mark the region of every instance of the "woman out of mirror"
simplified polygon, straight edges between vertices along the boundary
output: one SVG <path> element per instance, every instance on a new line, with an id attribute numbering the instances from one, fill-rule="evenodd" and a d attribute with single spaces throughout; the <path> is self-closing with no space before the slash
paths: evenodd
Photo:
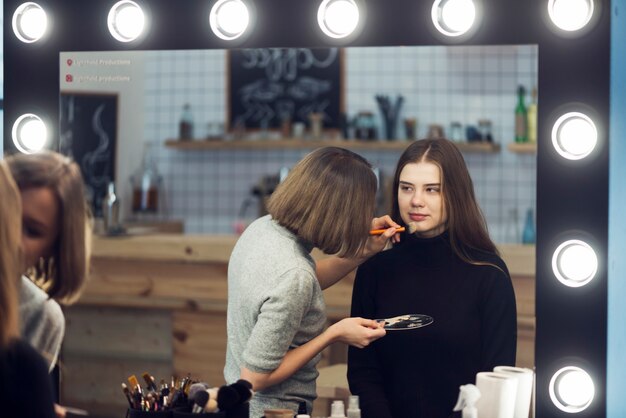
<path id="1" fill-rule="evenodd" d="M 0 161 L 0 233 L 0 389 L 0 403 L 3 417 L 12 418 L 51 418 L 55 416 L 52 387 L 48 372 L 48 364 L 29 343 L 19 338 L 19 322 L 17 288 L 22 266 L 21 237 L 21 204 L 18 190 L 4 161 Z"/>

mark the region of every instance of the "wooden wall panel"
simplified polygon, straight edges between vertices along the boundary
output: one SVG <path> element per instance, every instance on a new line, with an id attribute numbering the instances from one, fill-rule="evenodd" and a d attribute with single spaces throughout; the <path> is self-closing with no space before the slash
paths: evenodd
<path id="1" fill-rule="evenodd" d="M 178 311 L 173 314 L 173 341 L 174 351 L 173 364 L 175 373 L 181 377 L 190 373 L 194 378 L 203 380 L 212 386 L 220 386 L 224 384 L 223 369 L 224 369 L 227 337 L 226 330 L 226 313 L 203 313 Z"/>
<path id="2" fill-rule="evenodd" d="M 157 310 L 111 308 L 74 306 L 65 311 L 67 327 L 61 355 L 61 402 L 66 405 L 86 408 L 93 417 L 123 417 L 126 409 L 126 400 L 121 390 L 121 383 L 126 382 L 129 375 L 134 374 L 143 382 L 141 376 L 145 371 L 154 376 L 157 381 L 161 379 L 169 380 L 173 372 L 172 361 L 173 350 L 171 333 L 172 323 L 170 312 Z"/>

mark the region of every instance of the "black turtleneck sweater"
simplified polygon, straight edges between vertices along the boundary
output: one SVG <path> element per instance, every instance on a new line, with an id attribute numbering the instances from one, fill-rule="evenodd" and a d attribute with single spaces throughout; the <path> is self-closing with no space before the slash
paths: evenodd
<path id="1" fill-rule="evenodd" d="M 432 324 L 419 329 L 388 331 L 385 336 L 364 349 L 350 348 L 348 358 L 348 378 L 351 392 L 360 397 L 363 418 L 444 418 L 450 416 L 458 395 L 460 385 L 474 383 L 476 372 L 490 371 L 497 365 L 514 365 L 516 353 L 516 306 L 513 288 L 506 265 L 497 255 L 479 251 L 468 251 L 474 260 L 494 264 L 498 267 L 468 264 L 454 254 L 447 232 L 437 237 L 424 240 L 407 234 L 401 243 L 369 260 L 358 269 L 353 291 L 351 316 L 370 318 L 388 318 L 405 314 L 426 314 L 435 318 Z"/>

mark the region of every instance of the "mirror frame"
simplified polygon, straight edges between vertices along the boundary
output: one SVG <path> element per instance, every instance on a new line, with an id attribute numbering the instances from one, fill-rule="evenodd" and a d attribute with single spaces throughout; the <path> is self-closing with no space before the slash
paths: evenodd
<path id="1" fill-rule="evenodd" d="M 547 16 L 548 0 L 474 0 L 483 14 L 480 25 L 470 38 L 462 40 L 446 39 L 436 33 L 430 19 L 432 2 L 424 0 L 358 0 L 367 9 L 366 20 L 359 36 L 346 43 L 334 42 L 324 37 L 316 25 L 316 10 L 321 0 L 253 0 L 255 23 L 250 33 L 241 41 L 229 43 L 214 36 L 209 29 L 208 14 L 214 0 L 135 0 L 144 8 L 150 21 L 149 33 L 138 42 L 122 44 L 109 35 L 105 17 L 116 0 L 35 0 L 47 11 L 49 28 L 46 39 L 30 44 L 21 43 L 12 33 L 12 13 L 24 1 L 4 0 L 4 143 L 6 152 L 14 150 L 11 140 L 11 126 L 20 114 L 31 112 L 45 115 L 54 139 L 58 137 L 60 68 L 59 53 L 63 51 L 165 50 L 258 47 L 396 46 L 401 45 L 499 45 L 538 44 L 538 89 L 540 94 L 538 112 L 536 281 L 536 339 L 535 362 L 537 374 L 536 417 L 570 416 L 555 407 L 549 399 L 548 386 L 552 374 L 565 364 L 580 365 L 589 372 L 596 384 L 596 396 L 590 407 L 576 416 L 597 417 L 606 415 L 608 213 L 611 10 L 610 0 L 596 0 L 594 25 L 579 36 L 564 36 L 551 29 Z M 551 126 L 565 108 L 576 108 L 580 104 L 590 109 L 599 132 L 598 145 L 593 155 L 581 161 L 565 161 L 552 147 L 550 139 Z M 583 235 L 589 238 L 598 256 L 599 269 L 595 280 L 581 288 L 566 288 L 557 281 L 551 269 L 552 252 L 564 238 L 576 238 Z"/>

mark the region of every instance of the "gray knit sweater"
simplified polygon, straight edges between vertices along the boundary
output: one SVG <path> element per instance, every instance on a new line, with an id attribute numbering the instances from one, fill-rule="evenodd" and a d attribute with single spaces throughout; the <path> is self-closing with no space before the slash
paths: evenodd
<path id="1" fill-rule="evenodd" d="M 287 351 L 304 344 L 321 333 L 324 329 L 326 317 L 322 291 L 315 275 L 315 264 L 310 254 L 311 247 L 268 216 L 257 219 L 247 228 L 236 244 L 230 258 L 228 269 L 228 301 L 227 322 L 228 338 L 226 360 L 224 372 L 227 383 L 232 383 L 239 378 L 241 365 L 254 372 L 269 373 L 280 365 Z M 318 375 L 316 367 L 321 355 L 317 356 L 285 381 L 255 394 L 250 404 L 250 418 L 260 418 L 266 408 L 288 408 L 296 410 L 300 401 L 307 401 L 309 411 L 316 396 L 315 381 Z"/>
<path id="2" fill-rule="evenodd" d="M 19 315 L 21 337 L 33 347 L 45 358 L 48 363 L 51 372 L 57 360 L 65 330 L 65 321 L 63 313 L 59 305 L 56 301 L 49 299 L 47 294 L 29 279 L 25 277 L 20 277 L 20 286 Z"/>

